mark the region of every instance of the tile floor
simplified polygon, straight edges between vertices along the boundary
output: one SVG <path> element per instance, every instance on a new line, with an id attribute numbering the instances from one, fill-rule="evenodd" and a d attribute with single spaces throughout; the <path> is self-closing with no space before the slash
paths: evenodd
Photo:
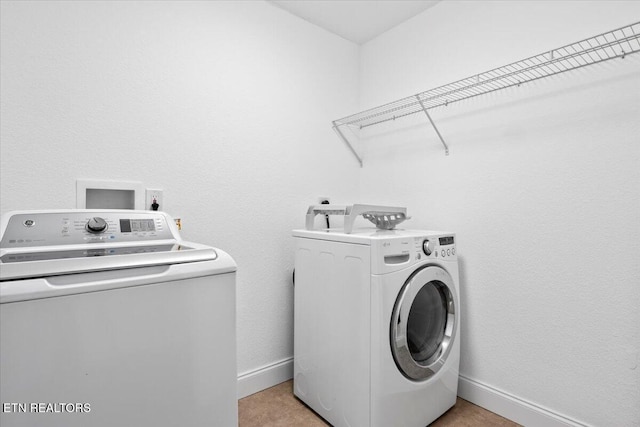
<path id="1" fill-rule="evenodd" d="M 329 425 L 293 395 L 293 381 L 288 381 L 239 400 L 239 427 L 325 427 Z M 520 425 L 462 399 L 458 398 L 456 405 L 430 425 L 433 427 L 516 427 Z"/>

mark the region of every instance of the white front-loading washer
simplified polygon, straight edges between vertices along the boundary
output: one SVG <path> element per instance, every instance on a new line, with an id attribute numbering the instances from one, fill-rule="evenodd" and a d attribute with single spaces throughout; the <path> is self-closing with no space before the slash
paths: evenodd
<path id="1" fill-rule="evenodd" d="M 445 232 L 401 230 L 360 229 L 350 233 L 328 230 L 295 230 L 293 234 L 296 241 L 295 274 L 294 353 L 294 394 L 334 426 L 366 426 L 423 427 L 435 420 L 455 404 L 457 392 L 460 351 L 460 307 L 458 266 L 454 233 Z"/>

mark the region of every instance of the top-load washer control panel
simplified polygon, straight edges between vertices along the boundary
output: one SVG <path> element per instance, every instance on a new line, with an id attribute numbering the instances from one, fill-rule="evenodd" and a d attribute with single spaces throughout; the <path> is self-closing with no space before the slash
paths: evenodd
<path id="1" fill-rule="evenodd" d="M 12 215 L 6 225 L 0 244 L 2 248 L 33 247 L 86 244 L 91 243 L 115 243 L 175 239 L 173 232 L 167 221 L 167 216 L 160 213 L 134 211 L 66 211 L 57 213 L 45 213 L 31 212 Z"/>

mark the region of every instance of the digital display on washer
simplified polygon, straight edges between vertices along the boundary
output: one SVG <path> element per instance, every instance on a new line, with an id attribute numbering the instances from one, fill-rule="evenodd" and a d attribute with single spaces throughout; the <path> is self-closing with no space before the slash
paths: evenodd
<path id="1" fill-rule="evenodd" d="M 192 250 L 194 248 L 180 245 L 153 245 L 151 246 L 135 246 L 127 247 L 86 249 L 82 250 L 59 251 L 20 253 L 5 254 L 0 258 L 0 262 L 5 263 L 9 263 L 50 260 L 76 258 L 99 257 L 103 256 L 124 255 L 165 252 L 172 252 L 188 250 Z"/>
<path id="2" fill-rule="evenodd" d="M 155 225 L 153 219 L 120 219 L 120 230 L 122 233 L 135 232 L 142 232 L 155 231 Z"/>
<path id="3" fill-rule="evenodd" d="M 454 244 L 454 237 L 452 236 L 448 236 L 444 237 L 440 237 L 439 239 L 439 242 L 441 246 L 445 245 L 449 245 Z"/>

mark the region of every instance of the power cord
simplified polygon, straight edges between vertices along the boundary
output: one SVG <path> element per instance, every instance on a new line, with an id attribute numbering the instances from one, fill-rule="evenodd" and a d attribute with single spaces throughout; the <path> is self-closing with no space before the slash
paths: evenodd
<path id="1" fill-rule="evenodd" d="M 326 222 L 327 228 L 328 229 L 330 229 L 330 226 L 329 215 L 325 215 Z M 322 199 L 321 204 L 329 204 L 329 200 L 323 200 Z"/>

